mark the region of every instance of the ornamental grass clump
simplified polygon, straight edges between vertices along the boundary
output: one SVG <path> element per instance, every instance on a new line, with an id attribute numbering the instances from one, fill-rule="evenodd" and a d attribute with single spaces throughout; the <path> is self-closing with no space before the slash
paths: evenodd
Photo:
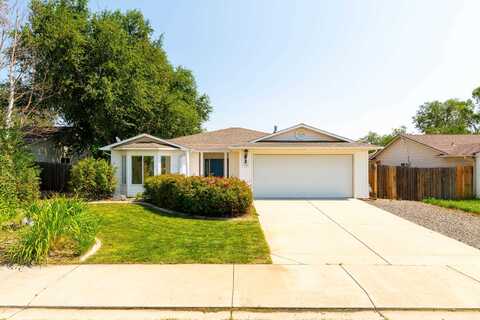
<path id="1" fill-rule="evenodd" d="M 165 175 L 156 176 L 146 179 L 144 186 L 145 190 L 144 194 L 144 199 L 160 207 L 189 214 L 211 217 L 229 217 L 238 216 L 246 213 L 252 204 L 253 198 L 251 189 L 247 183 L 237 178 L 229 178 L 207 177 L 191 176 L 187 177 L 182 175 L 169 174 Z"/>
<path id="2" fill-rule="evenodd" d="M 98 227 L 98 221 L 96 217 L 89 212 L 86 203 L 78 199 L 74 198 L 57 197 L 48 200 L 38 201 L 32 204 L 26 211 L 26 216 L 30 222 L 30 226 L 25 229 L 21 234 L 19 242 L 9 251 L 10 263 L 26 265 L 45 263 L 47 260 L 49 252 L 60 242 L 64 243 L 67 242 L 74 248 L 75 254 L 79 255 L 84 252 L 93 244 Z"/>

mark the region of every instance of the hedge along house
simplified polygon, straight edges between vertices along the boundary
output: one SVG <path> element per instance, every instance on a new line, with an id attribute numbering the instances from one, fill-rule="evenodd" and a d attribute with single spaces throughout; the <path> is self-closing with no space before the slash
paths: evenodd
<path id="1" fill-rule="evenodd" d="M 111 153 L 111 162 L 117 169 L 117 182 L 116 195 L 134 196 L 143 191 L 143 183 L 148 176 L 170 173 L 178 173 L 186 175 L 232 177 L 237 177 L 251 184 L 255 198 L 365 198 L 369 197 L 368 172 L 368 151 L 380 148 L 369 144 L 355 142 L 349 139 L 303 124 L 272 133 L 268 133 L 242 128 L 230 128 L 171 139 L 167 140 L 144 134 L 106 146 L 100 149 Z"/>

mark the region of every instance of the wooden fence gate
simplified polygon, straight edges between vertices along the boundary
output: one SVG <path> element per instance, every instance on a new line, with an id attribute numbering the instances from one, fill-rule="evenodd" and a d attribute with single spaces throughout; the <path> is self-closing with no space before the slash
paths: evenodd
<path id="1" fill-rule="evenodd" d="M 40 188 L 42 191 L 46 191 L 63 192 L 67 191 L 68 183 L 70 174 L 71 164 L 52 163 L 42 162 L 37 162 L 38 167 L 41 169 L 40 176 Z"/>
<path id="2" fill-rule="evenodd" d="M 473 171 L 473 166 L 459 166 L 452 168 L 416 168 L 396 166 L 386 166 L 370 163 L 369 170 L 369 178 L 371 197 L 376 198 L 396 199 L 405 200 L 421 200 L 425 198 L 456 199 L 466 199 L 474 197 Z"/>

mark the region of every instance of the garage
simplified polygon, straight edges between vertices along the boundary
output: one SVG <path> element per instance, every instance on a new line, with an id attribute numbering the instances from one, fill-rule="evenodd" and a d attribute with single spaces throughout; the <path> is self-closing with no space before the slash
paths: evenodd
<path id="1" fill-rule="evenodd" d="M 253 190 L 255 198 L 344 198 L 353 196 L 353 159 L 352 155 L 305 155 L 255 154 L 253 168 Z"/>

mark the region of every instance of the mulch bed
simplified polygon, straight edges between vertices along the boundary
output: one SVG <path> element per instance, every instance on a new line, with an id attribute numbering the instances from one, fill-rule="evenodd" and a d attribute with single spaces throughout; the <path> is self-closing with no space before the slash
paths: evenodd
<path id="1" fill-rule="evenodd" d="M 396 200 L 379 199 L 375 200 L 367 200 L 368 203 L 392 213 L 405 219 L 425 227 L 472 246 L 480 249 L 480 214 L 475 214 L 453 209 L 449 209 L 416 201 Z"/>

